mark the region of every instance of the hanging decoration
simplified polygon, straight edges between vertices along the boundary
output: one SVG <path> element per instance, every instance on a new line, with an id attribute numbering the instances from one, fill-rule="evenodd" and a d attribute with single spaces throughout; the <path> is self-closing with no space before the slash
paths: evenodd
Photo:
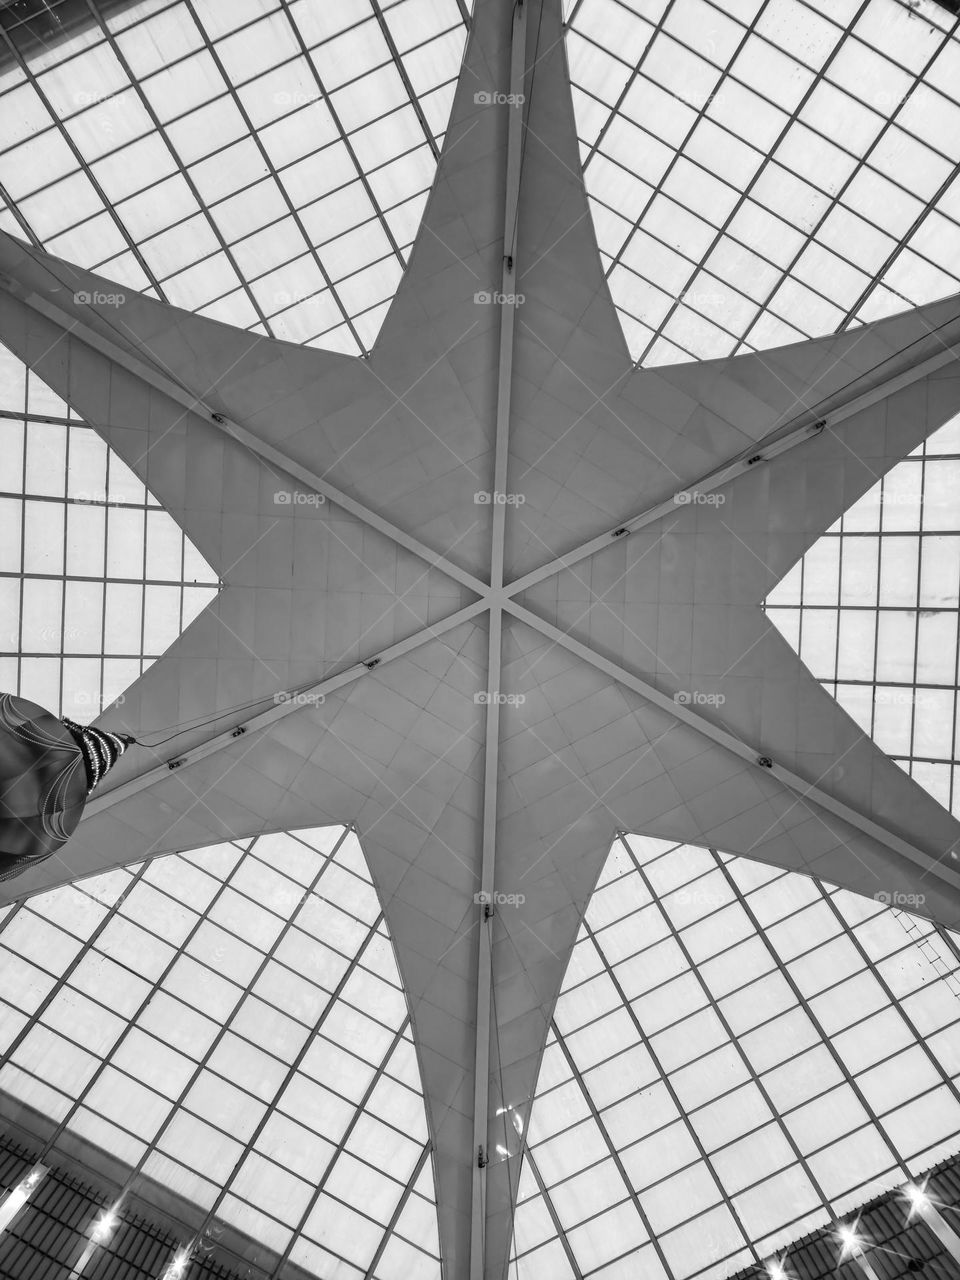
<path id="1" fill-rule="evenodd" d="M 36 704 L 14 695 L 0 692 L 0 880 L 12 879 L 27 868 L 55 854 L 78 825 L 88 796 L 130 744 L 137 742 L 132 736 L 80 725 L 60 718 Z"/>

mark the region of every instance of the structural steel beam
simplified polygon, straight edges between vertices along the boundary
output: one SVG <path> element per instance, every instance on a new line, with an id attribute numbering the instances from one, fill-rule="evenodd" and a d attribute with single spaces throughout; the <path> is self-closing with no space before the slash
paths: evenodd
<path id="1" fill-rule="evenodd" d="M 503 606 L 511 614 L 656 706 L 745 761 L 758 767 L 759 751 L 728 731 L 717 726 L 691 707 L 677 702 L 650 682 L 628 671 L 617 663 L 603 656 L 511 599 Z M 931 871 L 930 856 L 851 807 L 774 761 L 762 771 L 777 779 L 794 791 L 800 800 L 809 800 L 927 872 Z M 960 874 L 939 861 L 934 864 L 935 873 L 956 888 L 960 888 Z"/>
<path id="2" fill-rule="evenodd" d="M 724 464 L 707 473 L 695 482 L 681 487 L 668 497 L 628 518 L 615 529 L 597 536 L 505 586 L 505 596 L 513 597 L 612 545 L 626 533 L 632 533 L 676 511 L 692 493 L 706 493 L 719 488 L 763 462 L 767 462 L 827 430 L 832 430 L 853 416 L 960 358 L 960 338 L 943 339 L 943 350 L 880 382 L 869 390 L 820 415 L 810 411 L 803 413 L 800 425 L 790 425 L 787 430 L 777 429 Z"/>
<path id="3" fill-rule="evenodd" d="M 171 759 L 111 788 L 98 791 L 85 807 L 84 818 L 98 814 L 133 796 L 167 775 L 173 762 L 193 764 L 231 745 L 237 736 L 237 728 L 250 732 L 265 728 L 295 711 L 299 710 L 311 700 L 339 690 L 368 674 L 371 670 L 402 656 L 470 620 L 488 607 L 484 599 L 456 611 L 447 618 L 425 628 L 341 672 L 290 693 L 275 705 L 256 715 L 239 721 L 226 729 L 216 731 L 181 752 L 173 752 Z M 228 710 L 221 718 L 226 719 L 231 714 Z"/>
<path id="4" fill-rule="evenodd" d="M 202 398 L 183 387 L 146 357 L 132 354 L 119 344 L 103 336 L 64 309 L 32 292 L 20 288 L 16 283 L 0 273 L 0 285 L 30 308 L 99 353 L 167 396 L 186 411 L 207 422 L 235 440 L 270 466 L 285 473 L 311 491 L 320 494 L 383 535 L 475 592 L 485 591 L 486 584 L 444 556 L 343 491 L 312 470 L 298 463 L 239 424 L 212 409 Z"/>
<path id="5" fill-rule="evenodd" d="M 486 1184 L 487 1178 L 491 1039 L 493 898 L 496 880 L 496 853 L 500 724 L 499 690 L 502 665 L 502 606 L 497 599 L 489 599 L 488 696 L 486 711 L 484 780 L 482 822 L 481 893 L 477 908 L 479 912 L 474 1089 L 474 1159 L 471 1208 L 470 1280 L 484 1280 L 486 1255 Z M 513 15 L 508 109 L 503 247 L 501 278 L 499 348 L 490 581 L 499 598 L 503 585 L 506 506 L 499 496 L 505 496 L 509 456 L 509 432 L 513 378 L 513 359 L 517 301 L 517 246 L 524 121 L 524 79 L 526 67 L 527 8 L 523 0 L 517 0 Z"/>

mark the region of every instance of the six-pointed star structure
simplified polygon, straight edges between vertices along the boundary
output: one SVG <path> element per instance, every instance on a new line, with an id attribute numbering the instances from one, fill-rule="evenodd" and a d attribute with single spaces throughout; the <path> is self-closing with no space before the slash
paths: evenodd
<path id="1" fill-rule="evenodd" d="M 960 300 L 952 299 L 818 341 L 724 360 L 641 371 L 631 364 L 602 272 L 582 183 L 558 0 L 478 0 L 441 162 L 411 263 L 372 354 L 365 361 L 258 337 L 133 294 L 118 308 L 95 302 L 115 285 L 4 238 L 0 338 L 98 430 L 178 521 L 225 583 L 219 597 L 102 720 L 141 737 L 172 721 L 195 723 L 162 758 L 131 750 L 61 855 L 2 886 L 6 897 L 39 891 L 133 860 L 248 834 L 335 822 L 355 824 L 381 897 L 412 1012 L 436 1163 L 441 1244 L 447 1276 L 503 1277 L 520 1163 L 504 1107 L 527 1119 L 548 1024 L 580 921 L 614 833 L 621 828 L 741 853 L 868 893 L 924 890 L 928 915 L 951 927 L 960 924 L 960 825 L 874 745 L 807 671 L 761 610 L 766 593 L 844 510 L 960 407 Z"/>

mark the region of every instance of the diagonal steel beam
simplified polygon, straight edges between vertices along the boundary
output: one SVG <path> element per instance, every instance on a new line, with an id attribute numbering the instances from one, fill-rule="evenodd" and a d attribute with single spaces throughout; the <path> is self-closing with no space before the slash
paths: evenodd
<path id="1" fill-rule="evenodd" d="M 317 473 L 297 462 L 244 427 L 212 409 L 203 399 L 182 386 L 145 355 L 136 355 L 98 332 L 56 304 L 18 285 L 16 281 L 0 274 L 0 286 L 31 309 L 171 399 L 185 410 L 210 423 L 268 464 L 303 484 L 310 491 L 320 494 L 363 522 L 468 588 L 479 593 L 487 589 L 487 584 L 328 481 Z M 256 336 L 251 344 L 262 340 Z"/>
<path id="2" fill-rule="evenodd" d="M 503 606 L 509 613 L 654 705 L 751 765 L 758 766 L 759 750 L 711 722 L 691 707 L 677 702 L 654 685 L 607 658 L 512 600 L 507 600 Z M 928 873 L 932 872 L 955 888 L 960 888 L 960 873 L 941 862 L 931 863 L 931 856 L 787 768 L 774 761 L 763 772 L 779 781 L 801 798 L 810 801 Z"/>
<path id="3" fill-rule="evenodd" d="M 193 764 L 230 746 L 239 734 L 264 729 L 310 702 L 347 686 L 384 664 L 402 656 L 477 616 L 488 607 L 486 600 L 479 600 L 454 612 L 445 619 L 432 624 L 340 673 L 329 676 L 313 684 L 286 694 L 283 699 L 263 712 L 211 734 L 178 753 L 174 752 L 171 759 L 111 788 L 98 791 L 86 806 L 83 819 L 101 813 L 130 798 L 168 775 L 170 768 L 183 764 Z"/>
<path id="4" fill-rule="evenodd" d="M 503 587 L 505 596 L 513 597 L 612 545 L 625 535 L 634 532 L 682 508 L 692 493 L 706 493 L 719 488 L 746 472 L 819 435 L 822 431 L 834 429 L 858 413 L 892 396 L 904 388 L 960 359 L 960 336 L 955 335 L 940 339 L 943 349 L 820 414 L 809 411 L 799 415 L 799 423 L 776 429 L 759 441 L 749 446 L 729 461 L 707 473 L 694 483 L 680 487 L 665 499 L 638 512 L 612 530 L 597 536 Z"/>

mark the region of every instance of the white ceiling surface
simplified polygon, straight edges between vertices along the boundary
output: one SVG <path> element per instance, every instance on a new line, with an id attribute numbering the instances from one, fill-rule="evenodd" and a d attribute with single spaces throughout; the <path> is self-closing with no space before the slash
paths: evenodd
<path id="1" fill-rule="evenodd" d="M 76 1136 L 103 1149 L 129 1169 L 120 1203 L 153 1201 L 160 1183 L 192 1206 L 183 1234 L 236 1251 L 220 1260 L 250 1262 L 271 1274 L 280 1257 L 325 1280 L 433 1280 L 439 1271 L 436 1205 L 422 1092 L 409 1018 L 388 930 L 355 832 L 328 827 L 220 845 L 137 864 L 33 897 L 0 920 L 0 1036 L 4 1057 L 0 1080 L 6 1114 L 17 1119 L 16 1100 L 38 1110 L 58 1126 L 56 1150 Z"/>
<path id="2" fill-rule="evenodd" d="M 554 1015 L 528 1126 L 505 1112 L 499 1142 L 502 1153 L 525 1149 L 511 1276 L 521 1280 L 625 1279 L 640 1274 L 674 1280 L 718 1278 L 778 1255 L 794 1241 L 924 1173 L 960 1148 L 960 1061 L 956 1049 L 960 1014 L 960 939 L 901 909 L 753 861 L 626 834 L 614 841 L 581 926 Z"/>
<path id="3" fill-rule="evenodd" d="M 506 111 L 475 106 L 474 92 L 505 85 L 509 4 L 481 3 L 426 225 L 373 357 L 367 362 L 258 340 L 215 323 L 130 296 L 119 310 L 73 306 L 72 291 L 94 280 L 4 243 L 4 267 L 28 298 L 3 293 L 0 333 L 140 474 L 227 584 L 219 599 L 131 690 L 121 718 L 133 731 L 171 722 L 170 707 L 196 716 L 320 677 L 454 612 L 470 592 L 335 508 L 278 508 L 276 476 L 223 434 L 37 314 L 28 297 L 35 290 L 76 320 L 168 371 L 176 381 L 464 566 L 487 572 L 489 519 L 472 494 L 490 486 L 498 315 L 472 294 L 500 287 Z M 356 820 L 385 912 L 412 1010 L 438 1163 L 441 1244 L 452 1274 L 462 1273 L 469 1232 L 477 913 L 484 711 L 473 699 L 485 687 L 486 623 L 479 616 L 331 696 L 160 780 L 85 822 L 63 854 L 15 883 L 18 893 L 163 851 L 271 829 Z M 527 702 L 503 708 L 497 887 L 527 900 L 495 917 L 495 1051 L 492 1112 L 500 1105 L 500 1066 L 507 1099 L 529 1109 L 547 1023 L 583 913 L 616 826 L 711 845 L 822 874 L 867 893 L 911 887 L 914 870 L 835 818 L 826 822 L 779 781 L 546 639 L 531 624 L 507 620 L 503 687 Z M 513 467 L 528 465 L 542 427 L 587 413 L 598 466 L 584 461 L 587 441 L 556 452 L 557 475 L 508 516 L 514 567 L 523 553 L 543 563 L 689 482 L 800 410 L 796 400 L 820 399 L 927 329 L 912 317 L 807 347 L 737 363 L 633 374 L 590 237 L 563 68 L 557 5 L 531 15 L 528 62 L 538 61 L 530 98 L 517 255 L 523 302 L 514 357 Z M 780 640 L 761 641 L 762 662 L 739 646 L 776 574 L 737 552 L 741 539 L 785 569 L 866 485 L 863 465 L 836 468 L 843 431 L 881 472 L 958 409 L 958 379 L 940 375 L 905 391 L 909 421 L 883 407 L 728 486 L 730 507 L 682 510 L 687 538 L 714 568 L 709 583 L 676 574 L 661 545 L 656 577 L 638 568 L 643 616 L 658 616 L 657 646 L 710 689 L 744 657 L 750 679 L 729 675 L 730 705 L 702 717 L 740 731 L 749 744 L 782 752 L 812 783 L 853 727 Z M 882 792 L 902 796 L 896 827 L 932 856 L 957 839 L 957 824 L 870 744 L 860 744 L 823 785 L 869 813 L 884 813 Z M 488 1178 L 488 1275 L 501 1275 L 512 1230 L 504 1165 Z M 655 668 L 619 619 L 610 652 L 669 692 L 685 687 Z M 643 534 L 585 564 L 594 593 L 615 581 Z M 595 400 L 617 378 L 628 378 L 629 429 Z M 929 877 L 929 914 L 956 922 L 956 892 Z M 393 406 L 379 379 L 402 392 L 424 373 L 408 409 Z M 415 613 L 395 597 L 423 573 Z M 118 780 L 144 770 L 143 754 L 118 765 Z M 957 314 L 956 302 L 930 309 L 928 325 Z M 600 650 L 612 643 L 599 626 L 585 641 Z M 722 627 L 708 606 L 711 594 L 727 616 Z M 668 465 L 649 463 L 648 439 Z"/>
<path id="4" fill-rule="evenodd" d="M 127 287 L 259 333 L 357 355 L 371 348 L 409 256 L 436 167 L 464 45 L 467 8 L 456 0 L 339 0 L 335 5 L 263 0 L 222 6 L 211 0 L 141 0 L 100 13 L 72 4 L 48 8 L 51 31 L 64 19 L 70 34 L 43 40 L 32 33 L 47 16 L 18 29 L 12 20 L 0 86 L 0 227 Z"/>
<path id="5" fill-rule="evenodd" d="M 960 46 L 955 16 L 933 0 L 650 0 L 630 5 L 611 0 L 564 0 L 580 148 L 603 265 L 635 359 L 656 365 L 762 349 L 877 318 L 955 291 L 960 285 Z"/>

